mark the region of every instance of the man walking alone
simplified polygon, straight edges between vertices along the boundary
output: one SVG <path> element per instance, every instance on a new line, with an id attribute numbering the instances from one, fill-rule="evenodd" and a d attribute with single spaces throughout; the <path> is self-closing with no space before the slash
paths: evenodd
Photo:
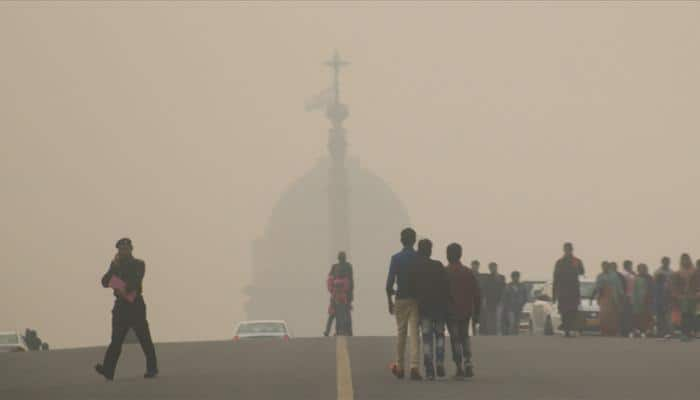
<path id="1" fill-rule="evenodd" d="M 113 380 L 117 363 L 120 356 L 122 345 L 129 329 L 133 329 L 140 343 L 146 359 L 146 372 L 143 378 L 154 378 L 158 373 L 155 349 L 152 341 L 149 327 L 146 317 L 146 307 L 142 294 L 142 283 L 145 273 L 145 265 L 144 261 L 134 258 L 132 254 L 133 247 L 130 239 L 124 238 L 115 243 L 118 252 L 101 281 L 103 287 L 113 287 L 115 301 L 112 313 L 112 329 L 111 342 L 105 354 L 103 363 L 95 365 L 95 370 L 109 381 Z"/>
<path id="2" fill-rule="evenodd" d="M 564 256 L 557 261 L 555 267 L 553 283 L 553 296 L 554 300 L 558 305 L 558 309 L 562 318 L 563 329 L 566 337 L 571 337 L 571 332 L 576 330 L 576 323 L 579 305 L 580 305 L 580 289 L 579 276 L 584 275 L 584 266 L 580 259 L 576 258 L 573 253 L 573 245 L 570 243 L 564 243 Z"/>

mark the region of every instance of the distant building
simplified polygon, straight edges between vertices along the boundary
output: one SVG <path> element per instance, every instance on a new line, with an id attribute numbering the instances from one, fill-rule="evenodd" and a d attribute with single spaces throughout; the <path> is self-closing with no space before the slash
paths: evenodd
<path id="1" fill-rule="evenodd" d="M 355 334 L 366 335 L 389 333 L 394 324 L 387 314 L 384 287 L 390 255 L 399 248 L 399 231 L 409 225 L 409 217 L 400 200 L 383 180 L 361 166 L 357 160 L 347 158 L 346 132 L 341 123 L 349 116 L 347 105 L 340 103 L 338 75 L 340 67 L 347 65 L 337 55 L 327 63 L 334 70 L 334 85 L 322 103 L 332 124 L 329 133 L 329 156 L 320 159 L 313 168 L 284 192 L 275 206 L 263 236 L 253 243 L 253 266 L 252 283 L 246 290 L 249 299 L 245 307 L 248 319 L 286 319 L 294 335 L 317 336 L 321 334 L 329 298 L 325 288 L 325 278 L 338 251 L 346 251 L 354 269 L 356 283 L 353 322 Z"/>

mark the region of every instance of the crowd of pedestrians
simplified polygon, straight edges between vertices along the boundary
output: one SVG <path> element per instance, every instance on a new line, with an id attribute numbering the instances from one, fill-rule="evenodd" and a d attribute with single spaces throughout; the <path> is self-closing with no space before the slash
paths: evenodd
<path id="1" fill-rule="evenodd" d="M 592 297 L 597 299 L 600 307 L 601 333 L 605 336 L 646 337 L 654 333 L 657 337 L 669 339 L 674 336 L 675 327 L 680 328 L 680 337 L 682 341 L 689 341 L 695 337 L 700 329 L 700 317 L 698 313 L 698 300 L 700 300 L 700 259 L 695 266 L 689 254 L 683 254 L 680 258 L 679 267 L 675 272 L 671 267 L 671 258 L 664 257 L 659 268 L 652 275 L 646 264 L 640 263 L 634 269 L 634 263 L 628 260 L 623 262 L 623 269 L 620 271 L 616 262 L 604 261 L 601 267 L 602 271 L 597 277 L 595 290 Z"/>
<path id="2" fill-rule="evenodd" d="M 523 308 L 528 300 L 528 287 L 520 281 L 521 276 L 519 271 L 513 271 L 510 276 L 512 280 L 507 284 L 505 276 L 499 273 L 497 263 L 493 262 L 489 263 L 489 273 L 480 273 L 480 263 L 477 259 L 471 262 L 471 268 L 477 279 L 481 292 L 481 324 L 473 324 L 472 331 L 474 335 L 517 335 L 520 330 L 519 325 Z"/>
<path id="3" fill-rule="evenodd" d="M 529 287 L 522 283 L 519 271 L 512 271 L 509 283 L 494 262 L 488 263 L 488 273 L 480 273 L 481 262 L 473 260 L 468 268 L 462 264 L 462 247 L 455 242 L 446 247 L 447 266 L 433 258 L 433 244 L 428 238 L 418 241 L 414 229 L 406 228 L 401 233 L 402 250 L 391 257 L 386 285 L 388 312 L 395 317 L 397 326 L 396 360 L 391 367 L 392 373 L 401 380 L 406 376 L 405 367 L 408 363 L 408 375 L 411 380 L 422 380 L 421 357 L 426 378 L 430 380 L 445 376 L 445 328 L 449 333 L 452 360 L 456 367 L 456 379 L 474 377 L 470 335 L 515 335 L 519 334 L 522 311 L 529 298 Z M 601 332 L 603 336 L 645 337 L 653 333 L 660 337 L 672 338 L 676 326 L 680 328 L 682 341 L 690 340 L 700 331 L 700 314 L 696 313 L 700 297 L 700 259 L 695 266 L 688 254 L 682 254 L 678 271 L 673 271 L 669 257 L 664 257 L 659 268 L 652 275 L 647 265 L 624 261 L 620 270 L 616 262 L 603 261 L 590 300 L 598 300 Z M 573 244 L 565 242 L 562 256 L 555 264 L 552 286 L 552 298 L 561 316 L 561 329 L 566 337 L 572 337 L 581 330 L 581 278 L 585 273 L 583 262 L 575 256 Z M 332 266 L 327 283 L 331 298 L 328 321 L 324 335 L 328 336 L 335 318 L 337 335 L 352 335 L 351 311 L 353 286 L 352 268 L 342 251 L 338 257 L 338 263 Z"/>

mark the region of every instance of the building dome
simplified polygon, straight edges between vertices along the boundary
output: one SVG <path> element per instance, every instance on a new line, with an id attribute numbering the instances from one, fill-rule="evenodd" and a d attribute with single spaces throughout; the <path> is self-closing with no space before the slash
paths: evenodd
<path id="1" fill-rule="evenodd" d="M 388 334 L 394 325 L 387 313 L 385 287 L 390 256 L 400 249 L 399 231 L 409 225 L 409 217 L 403 205 L 388 185 L 380 178 L 361 166 L 356 160 L 349 159 L 345 162 L 348 196 L 349 249 L 331 249 L 329 194 L 331 161 L 322 158 L 316 166 L 289 187 L 283 194 L 273 210 L 263 237 L 253 243 L 253 267 L 251 284 L 246 290 L 249 298 L 245 308 L 249 319 L 285 319 L 296 336 L 318 336 L 323 330 L 329 302 L 329 295 L 325 286 L 326 277 L 338 251 L 346 251 L 354 268 L 355 292 L 353 319 L 353 333 L 360 335 Z"/>

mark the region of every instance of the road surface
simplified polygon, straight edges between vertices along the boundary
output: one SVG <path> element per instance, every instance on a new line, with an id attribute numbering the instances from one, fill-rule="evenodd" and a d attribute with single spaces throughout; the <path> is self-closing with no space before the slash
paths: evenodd
<path id="1" fill-rule="evenodd" d="M 695 398 L 700 391 L 700 342 L 690 343 L 587 337 L 573 339 L 523 336 L 519 337 L 474 337 L 476 377 L 466 382 L 451 380 L 428 382 L 398 381 L 389 374 L 388 365 L 392 358 L 395 340 L 391 338 L 350 338 L 337 341 L 333 338 L 295 339 L 290 341 L 202 342 L 156 344 L 162 375 L 154 380 L 143 380 L 144 360 L 138 345 L 125 346 L 114 383 L 106 382 L 92 371 L 92 366 L 102 357 L 104 348 L 91 348 L 31 353 L 0 354 L 0 399 L 243 399 L 247 400 L 270 399 L 298 400 L 323 399 L 396 399 L 405 400 L 474 398 L 481 400 L 497 399 L 538 400 L 558 399 L 635 400 L 674 398 Z M 448 345 L 448 370 L 453 374 Z"/>

